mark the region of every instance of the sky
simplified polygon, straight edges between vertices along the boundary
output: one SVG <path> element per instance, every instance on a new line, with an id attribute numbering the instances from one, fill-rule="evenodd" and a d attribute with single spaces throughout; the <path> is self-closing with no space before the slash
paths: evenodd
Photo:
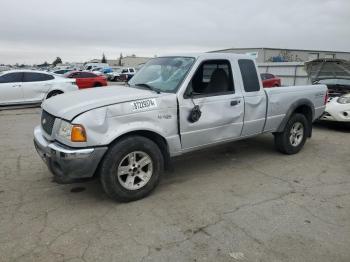
<path id="1" fill-rule="evenodd" d="M 103 52 L 108 59 L 117 59 L 121 53 L 128 55 L 149 56 L 187 52 L 202 52 L 229 48 L 260 47 L 345 51 L 350 51 L 350 0 L 344 0 L 201 0 L 176 0 L 171 1 L 161 0 L 93 0 L 36 0 L 10 1 L 0 0 L 1 5 L 0 28 L 0 64 L 12 64 L 16 63 L 37 64 L 46 61 L 50 63 L 58 56 L 65 62 L 84 62 L 94 58 L 101 58 Z"/>

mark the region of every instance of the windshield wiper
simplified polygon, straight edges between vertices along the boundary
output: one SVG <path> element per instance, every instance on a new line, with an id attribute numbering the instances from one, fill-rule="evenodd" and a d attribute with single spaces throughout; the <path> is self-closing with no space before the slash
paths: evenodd
<path id="1" fill-rule="evenodd" d="M 137 86 L 146 87 L 146 88 L 155 92 L 158 94 L 162 93 L 161 92 L 160 90 L 153 87 L 145 83 L 139 83 L 134 85 Z"/>

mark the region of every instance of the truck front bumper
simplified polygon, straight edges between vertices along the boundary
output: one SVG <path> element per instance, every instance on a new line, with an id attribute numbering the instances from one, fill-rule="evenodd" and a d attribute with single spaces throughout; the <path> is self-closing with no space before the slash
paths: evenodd
<path id="1" fill-rule="evenodd" d="M 92 177 L 94 174 L 104 154 L 107 150 L 107 147 L 86 148 L 80 149 L 73 148 L 65 146 L 56 142 L 47 141 L 43 135 L 40 127 L 36 127 L 34 131 L 34 144 L 38 153 L 53 174 L 61 179 L 69 180 Z"/>

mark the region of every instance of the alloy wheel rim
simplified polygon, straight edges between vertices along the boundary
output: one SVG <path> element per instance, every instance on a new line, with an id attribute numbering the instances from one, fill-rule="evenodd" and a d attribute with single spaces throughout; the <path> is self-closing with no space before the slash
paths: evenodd
<path id="1" fill-rule="evenodd" d="M 153 172 L 153 163 L 151 157 L 147 153 L 140 151 L 135 151 L 126 155 L 119 164 L 117 170 L 117 174 L 119 183 L 126 189 L 131 190 L 137 190 L 143 187 L 148 183 L 152 176 Z"/>
<path id="2" fill-rule="evenodd" d="M 304 135 L 304 128 L 303 124 L 299 122 L 295 122 L 292 127 L 290 132 L 290 136 L 289 138 L 291 145 L 295 147 L 299 146 L 303 139 Z"/>

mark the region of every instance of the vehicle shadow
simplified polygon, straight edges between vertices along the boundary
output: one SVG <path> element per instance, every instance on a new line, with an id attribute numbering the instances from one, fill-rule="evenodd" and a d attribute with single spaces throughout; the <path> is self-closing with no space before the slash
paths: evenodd
<path id="1" fill-rule="evenodd" d="M 329 130 L 341 132 L 350 133 L 350 123 L 336 122 L 318 121 L 314 123 L 314 127 L 325 130 Z"/>
<path id="2" fill-rule="evenodd" d="M 0 106 L 0 111 L 9 111 L 14 110 L 27 109 L 40 108 L 40 104 L 32 104 L 28 105 L 18 105 L 4 106 Z"/>
<path id="3" fill-rule="evenodd" d="M 161 194 L 169 190 L 174 185 L 184 183 L 194 178 L 198 178 L 203 176 L 207 176 L 208 172 L 217 172 L 224 167 L 230 168 L 237 164 L 241 166 L 249 165 L 252 159 L 263 161 L 268 157 L 275 156 L 284 156 L 276 151 L 274 147 L 273 136 L 267 135 L 261 135 L 248 139 L 236 141 L 200 150 L 179 156 L 172 159 L 169 169 L 165 171 L 160 184 L 152 194 L 153 195 Z M 73 184 L 67 185 L 64 190 L 73 193 L 77 193 L 85 191 L 84 197 L 100 201 L 115 202 L 109 199 L 103 191 L 102 186 L 98 177 L 93 177 L 95 178 L 78 180 Z"/>

